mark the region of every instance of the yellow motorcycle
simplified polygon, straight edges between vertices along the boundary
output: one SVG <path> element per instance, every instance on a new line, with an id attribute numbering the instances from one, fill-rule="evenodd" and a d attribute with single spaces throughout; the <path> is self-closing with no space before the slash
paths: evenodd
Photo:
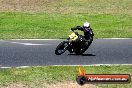
<path id="1" fill-rule="evenodd" d="M 69 36 L 69 38 L 65 41 L 62 42 L 56 47 L 55 52 L 56 55 L 61 55 L 62 54 L 67 50 L 71 53 L 76 53 L 74 54 L 80 55 L 84 53 L 89 47 L 92 42 L 93 41 L 86 41 L 84 37 L 84 36 L 78 34 L 78 32 L 74 32 L 74 30 Z"/>

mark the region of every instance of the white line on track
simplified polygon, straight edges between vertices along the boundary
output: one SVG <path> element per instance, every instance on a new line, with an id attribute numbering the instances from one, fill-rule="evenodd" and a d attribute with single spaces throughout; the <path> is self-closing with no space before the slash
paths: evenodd
<path id="1" fill-rule="evenodd" d="M 11 67 L 0 67 L 1 68 L 6 68 L 4 69 L 9 68 L 23 68 L 36 67 L 41 67 L 54 66 L 121 66 L 132 65 L 132 64 L 93 64 L 91 65 L 52 65 L 40 66 L 23 66 Z"/>
<path id="2" fill-rule="evenodd" d="M 65 40 L 63 39 L 9 39 L 12 40 Z"/>
<path id="3" fill-rule="evenodd" d="M 26 42 L 28 43 L 19 42 L 15 42 L 3 40 L 0 40 L 0 42 L 5 42 L 15 44 L 17 44 L 29 46 L 36 46 L 40 45 L 38 46 L 43 45 L 54 45 L 52 44 L 40 44 L 34 43 L 30 43 Z"/>
<path id="4" fill-rule="evenodd" d="M 24 45 L 33 45 L 31 46 L 36 45 L 52 45 L 50 44 L 37 44 L 31 43 L 27 43 L 15 42 L 11 42 L 11 43 Z"/>
<path id="5" fill-rule="evenodd" d="M 132 65 L 132 64 L 95 64 L 87 65 L 83 65 L 79 64 L 81 65 L 51 65 L 54 66 L 113 66 L 126 65 Z"/>
<path id="6" fill-rule="evenodd" d="M 19 66 L 17 67 L 0 67 L 1 68 L 5 68 L 3 69 L 10 68 L 28 68 L 33 66 Z"/>
<path id="7" fill-rule="evenodd" d="M 101 39 L 132 39 L 132 38 L 98 38 Z"/>
<path id="8" fill-rule="evenodd" d="M 66 40 L 64 39 L 9 39 L 12 40 Z M 97 38 L 100 39 L 132 39 L 132 38 Z"/>

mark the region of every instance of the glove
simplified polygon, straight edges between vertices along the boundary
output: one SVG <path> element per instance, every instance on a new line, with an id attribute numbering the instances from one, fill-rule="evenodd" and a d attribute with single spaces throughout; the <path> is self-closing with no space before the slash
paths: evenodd
<path id="1" fill-rule="evenodd" d="M 77 35 L 79 35 L 78 32 L 73 32 Z"/>

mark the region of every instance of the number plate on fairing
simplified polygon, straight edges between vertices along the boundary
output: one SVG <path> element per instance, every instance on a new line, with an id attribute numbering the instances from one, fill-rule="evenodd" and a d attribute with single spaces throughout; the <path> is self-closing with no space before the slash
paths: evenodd
<path id="1" fill-rule="evenodd" d="M 69 36 L 72 41 L 76 41 L 74 40 L 78 39 L 78 37 L 75 33 L 71 33 Z"/>

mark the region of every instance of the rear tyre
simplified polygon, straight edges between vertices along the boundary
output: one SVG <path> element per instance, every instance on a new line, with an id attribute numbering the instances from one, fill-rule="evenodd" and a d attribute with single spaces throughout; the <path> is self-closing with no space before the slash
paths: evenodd
<path id="1" fill-rule="evenodd" d="M 77 50 L 75 51 L 76 55 L 81 55 L 80 50 Z"/>
<path id="2" fill-rule="evenodd" d="M 80 53 L 82 54 L 90 47 L 85 45 L 80 49 Z"/>
<path id="3" fill-rule="evenodd" d="M 64 53 L 66 50 L 66 48 L 68 45 L 66 41 L 64 41 L 60 43 L 57 47 L 55 51 L 56 56 L 57 55 L 60 55 Z"/>
<path id="4" fill-rule="evenodd" d="M 91 45 L 87 44 L 83 44 L 80 49 L 77 49 L 75 53 L 78 55 L 82 55 L 89 47 Z"/>

